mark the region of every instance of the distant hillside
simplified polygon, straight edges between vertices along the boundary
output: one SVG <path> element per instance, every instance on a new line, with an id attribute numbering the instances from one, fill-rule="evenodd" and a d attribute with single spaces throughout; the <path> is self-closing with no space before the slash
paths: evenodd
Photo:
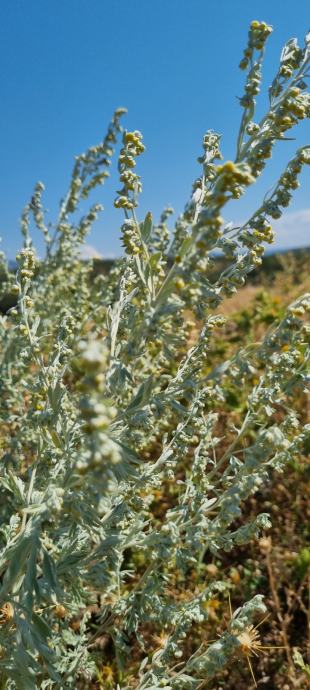
<path id="1" fill-rule="evenodd" d="M 303 271 L 307 264 L 310 271 L 310 247 L 301 249 L 289 250 L 281 252 L 270 252 L 264 256 L 262 265 L 250 273 L 247 280 L 249 284 L 256 285 L 267 281 L 272 283 L 273 277 L 278 273 L 287 270 L 293 271 L 296 277 L 296 284 L 298 281 L 299 267 L 303 266 Z M 116 259 L 106 259 L 97 258 L 92 259 L 93 267 L 92 277 L 102 274 L 108 274 L 115 263 Z M 211 280 L 215 280 L 228 263 L 220 256 L 213 256 L 213 264 L 210 268 L 208 275 Z M 16 304 L 16 296 L 8 294 L 0 302 L 0 312 L 4 313 Z M 16 266 L 14 263 L 10 261 L 10 271 L 15 272 Z M 0 285 L 3 278 L 0 273 Z"/>
<path id="2" fill-rule="evenodd" d="M 310 246 L 307 248 L 301 248 L 289 250 L 277 251 L 270 250 L 263 258 L 262 265 L 248 275 L 248 281 L 252 283 L 256 283 L 261 281 L 262 273 L 271 278 L 274 273 L 285 270 L 287 261 L 296 262 L 296 264 L 310 262 Z M 93 267 L 95 275 L 108 273 L 115 263 L 115 259 L 100 259 L 93 259 Z M 226 267 L 227 263 L 221 256 L 214 255 L 213 258 L 214 264 L 208 273 L 211 278 L 215 277 Z"/>

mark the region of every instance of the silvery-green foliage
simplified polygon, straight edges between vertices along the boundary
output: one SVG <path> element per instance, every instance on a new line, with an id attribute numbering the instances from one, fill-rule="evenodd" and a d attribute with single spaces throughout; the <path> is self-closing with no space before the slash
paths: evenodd
<path id="1" fill-rule="evenodd" d="M 102 633 L 112 638 L 119 675 L 119 688 L 135 687 L 141 690 L 195 689 L 232 661 L 240 646 L 238 636 L 265 607 L 259 594 L 237 611 L 221 639 L 206 648 L 199 647 L 190 658 L 183 657 L 183 643 L 194 623 L 208 625 L 208 600 L 227 592 L 228 583 L 219 579 L 179 598 L 167 587 L 173 574 L 200 568 L 204 558 L 248 543 L 271 525 L 267 514 L 259 514 L 249 523 L 242 514 L 245 500 L 268 482 L 272 470 L 282 471 L 290 459 L 301 452 L 310 430 L 302 426 L 294 407 L 295 395 L 306 388 L 310 333 L 303 317 L 310 307 L 310 297 L 302 296 L 288 310 L 281 322 L 271 327 L 261 342 L 244 348 L 215 368 L 208 366 L 209 347 L 213 332 L 226 322 L 217 310 L 222 300 L 243 285 L 249 272 L 260 264 L 265 242 L 273 242 L 270 218 L 278 218 L 289 203 L 303 165 L 310 162 L 310 147 L 300 148 L 252 216 L 240 228 L 224 223 L 220 212 L 229 200 L 239 198 L 261 173 L 276 141 L 285 139 L 285 131 L 310 114 L 310 104 L 305 82 L 310 54 L 308 37 L 303 48 L 290 40 L 282 52 L 280 68 L 270 88 L 270 108 L 260 122 L 255 122 L 255 96 L 259 93 L 264 44 L 272 28 L 253 21 L 241 68 L 248 70 L 244 94 L 240 100 L 243 111 L 235 161 L 221 163 L 220 136 L 209 130 L 204 137 L 200 177 L 194 182 L 192 196 L 170 234 L 167 222 L 173 211 L 167 207 L 156 225 L 149 212 L 142 221 L 136 216 L 142 181 L 135 171 L 138 156 L 144 152 L 141 133 L 122 131 L 123 108 L 116 111 L 104 141 L 76 159 L 69 187 L 54 227 L 45 221 L 42 183 L 38 183 L 20 221 L 24 241 L 15 278 L 5 269 L 5 289 L 16 296 L 17 305 L 1 318 L 1 554 L 0 687 L 10 690 L 74 689 L 79 681 L 86 684 L 96 674 L 92 647 Z M 118 135 L 123 136 L 119 160 L 120 187 L 114 205 L 124 213 L 121 231 L 125 254 L 107 275 L 93 277 L 91 264 L 80 261 L 80 247 L 102 207 L 96 203 L 81 217 L 80 204 L 105 181 Z M 230 383 L 249 391 L 243 416 L 224 444 L 217 427 Z M 136 678 L 130 677 L 130 640 L 136 636 L 143 650 L 143 625 L 165 631 L 165 644 L 159 649 L 147 650 Z M 158 518 L 153 506 L 169 482 L 175 485 L 169 508 Z M 46 258 L 38 260 L 32 238 L 32 223 L 43 234 L 46 244 Z M 228 261 L 220 276 L 210 279 L 214 250 L 221 250 Z M 96 627 L 90 624 L 90 609 L 99 601 Z M 193 334 L 188 312 L 198 319 Z"/>

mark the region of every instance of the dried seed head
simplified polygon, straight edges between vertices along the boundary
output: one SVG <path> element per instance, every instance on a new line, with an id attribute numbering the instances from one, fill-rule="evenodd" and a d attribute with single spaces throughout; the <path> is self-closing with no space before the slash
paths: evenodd
<path id="1" fill-rule="evenodd" d="M 240 650 L 244 655 L 248 656 L 259 650 L 260 646 L 261 646 L 259 634 L 252 624 L 251 624 L 242 631 L 237 637 L 240 644 Z"/>

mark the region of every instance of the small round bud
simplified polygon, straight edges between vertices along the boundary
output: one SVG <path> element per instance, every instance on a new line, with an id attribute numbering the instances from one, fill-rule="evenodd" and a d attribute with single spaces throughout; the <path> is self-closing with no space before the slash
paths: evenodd
<path id="1" fill-rule="evenodd" d="M 55 616 L 59 619 L 63 619 L 66 617 L 67 613 L 67 611 L 65 607 L 61 604 L 57 604 L 55 607 Z"/>

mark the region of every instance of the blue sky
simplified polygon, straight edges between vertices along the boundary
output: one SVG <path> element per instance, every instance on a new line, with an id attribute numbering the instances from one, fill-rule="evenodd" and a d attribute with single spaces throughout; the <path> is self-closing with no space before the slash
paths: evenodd
<path id="1" fill-rule="evenodd" d="M 265 20 L 275 27 L 269 42 L 264 70 L 265 86 L 271 80 L 283 43 L 295 35 L 301 42 L 310 24 L 310 6 L 307 0 L 130 0 L 2 0 L 0 8 L 0 117 L 1 181 L 0 232 L 4 248 L 12 259 L 20 244 L 18 217 L 37 179 L 46 184 L 45 205 L 50 211 L 50 221 L 55 218 L 59 200 L 66 190 L 74 156 L 101 139 L 114 108 L 124 104 L 128 109 L 125 127 L 142 130 L 147 151 L 139 160 L 138 172 L 143 176 L 144 188 L 140 210 L 141 216 L 151 209 L 156 218 L 165 205 L 171 205 L 180 213 L 189 194 L 192 181 L 199 173 L 197 161 L 204 131 L 211 128 L 223 133 L 223 150 L 226 158 L 234 157 L 236 134 L 242 112 L 236 97 L 242 94 L 244 74 L 237 68 L 247 36 L 248 23 L 253 19 Z M 310 142 L 309 123 L 303 123 L 296 131 L 296 141 L 279 144 L 263 181 L 258 182 L 243 201 L 230 206 L 227 220 L 245 219 L 272 184 L 296 147 Z M 277 246 L 309 245 L 310 209 L 310 169 L 303 172 L 301 189 L 297 191 L 288 216 L 279 223 Z M 88 241 L 104 256 L 119 253 L 118 232 L 122 212 L 113 209 L 113 200 L 117 182 L 117 173 L 114 165 L 114 176 L 95 197 L 106 209 Z M 263 95 L 259 111 L 267 103 Z"/>

